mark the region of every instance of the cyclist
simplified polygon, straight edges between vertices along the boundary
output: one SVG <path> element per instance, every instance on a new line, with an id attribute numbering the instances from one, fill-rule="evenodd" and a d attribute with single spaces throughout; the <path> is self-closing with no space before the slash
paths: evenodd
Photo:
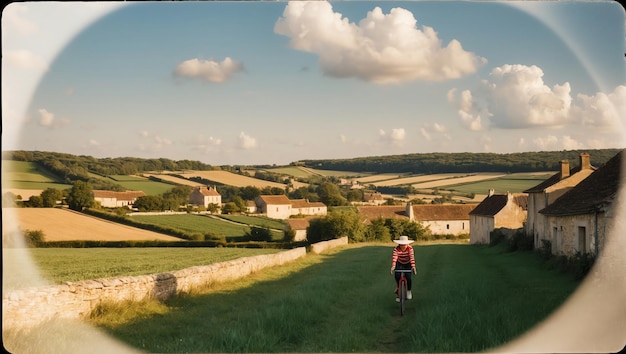
<path id="1" fill-rule="evenodd" d="M 391 274 L 395 274 L 396 286 L 396 301 L 399 302 L 398 291 L 400 276 L 401 272 L 395 272 L 396 269 L 401 270 L 411 270 L 416 275 L 416 271 L 414 253 L 413 249 L 410 245 L 413 241 L 408 238 L 408 236 L 400 236 L 398 239 L 392 241 L 399 245 L 395 247 L 392 254 Z M 411 273 L 405 273 L 407 280 L 407 299 L 412 299 L 412 284 Z"/>

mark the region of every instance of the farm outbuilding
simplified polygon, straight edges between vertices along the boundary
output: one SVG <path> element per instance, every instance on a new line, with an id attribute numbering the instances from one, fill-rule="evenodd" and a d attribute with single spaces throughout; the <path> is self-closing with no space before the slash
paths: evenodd
<path id="1" fill-rule="evenodd" d="M 509 229 L 511 233 L 522 228 L 527 217 L 527 208 L 528 198 L 526 194 L 520 193 L 495 194 L 492 188 L 487 197 L 469 213 L 470 217 L 470 243 L 474 244 L 479 243 L 486 244 L 490 242 L 490 233 L 495 229 Z"/>
<path id="2" fill-rule="evenodd" d="M 618 206 L 618 200 L 620 185 L 623 186 L 626 181 L 625 175 L 622 171 L 623 157 L 623 150 L 572 189 L 545 208 L 538 212 L 547 218 L 547 228 L 551 231 L 541 235 L 541 239 L 550 241 L 553 254 L 565 255 L 584 254 L 588 253 L 599 254 L 603 250 L 607 235 L 615 223 Z"/>
<path id="3" fill-rule="evenodd" d="M 539 240 L 548 236 L 551 232 L 546 216 L 538 212 L 547 207 L 560 197 L 591 175 L 597 169 L 590 162 L 590 157 L 588 153 L 581 153 L 579 156 L 579 166 L 571 170 L 568 160 L 560 161 L 560 171 L 550 177 L 546 180 L 531 188 L 524 191 L 524 193 L 528 193 L 528 204 L 527 221 L 524 227 L 525 234 L 533 236 L 535 248 L 542 246 Z"/>
<path id="4" fill-rule="evenodd" d="M 215 204 L 219 207 L 221 207 L 221 196 L 214 187 L 210 188 L 204 186 L 199 187 L 195 187 L 190 196 L 190 204 L 199 205 L 203 205 L 201 206 L 207 207 L 211 204 Z"/>
<path id="5" fill-rule="evenodd" d="M 103 207 L 113 208 L 120 207 L 131 207 L 137 199 L 139 197 L 147 195 L 142 191 L 127 191 L 121 192 L 105 190 L 93 190 L 92 193 L 95 202 L 99 203 Z"/>

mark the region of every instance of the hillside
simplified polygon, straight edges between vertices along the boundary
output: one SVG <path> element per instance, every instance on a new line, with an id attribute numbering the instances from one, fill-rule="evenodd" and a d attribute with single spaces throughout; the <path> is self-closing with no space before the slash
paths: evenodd
<path id="1" fill-rule="evenodd" d="M 421 153 L 400 155 L 364 157 L 344 159 L 303 160 L 296 163 L 321 170 L 364 171 L 375 173 L 402 173 L 425 174 L 454 173 L 489 172 L 502 172 L 506 173 L 523 172 L 553 171 L 559 169 L 559 161 L 564 160 L 569 160 L 571 165 L 576 166 L 581 152 L 589 152 L 592 165 L 599 167 L 620 151 L 622 149 L 597 149 L 593 150 L 579 150 L 557 151 L 526 152 L 505 154 L 487 153 L 473 153 L 469 152 L 457 153 Z"/>

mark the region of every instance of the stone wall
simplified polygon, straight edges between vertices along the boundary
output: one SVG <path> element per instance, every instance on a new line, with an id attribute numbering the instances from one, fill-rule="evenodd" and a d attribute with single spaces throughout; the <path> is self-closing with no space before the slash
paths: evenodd
<path id="1" fill-rule="evenodd" d="M 241 258 L 234 260 L 202 266 L 197 266 L 170 272 L 140 276 L 115 277 L 81 281 L 35 288 L 3 291 L 2 306 L 3 330 L 33 327 L 47 320 L 64 318 L 77 319 L 90 313 L 101 302 L 137 301 L 148 298 L 165 299 L 179 292 L 184 292 L 211 282 L 221 282 L 235 279 L 268 267 L 280 265 L 293 261 L 306 255 L 306 249 L 303 247 L 273 254 Z M 324 249 L 331 247 L 327 244 Z"/>
<path id="2" fill-rule="evenodd" d="M 312 244 L 310 249 L 311 253 L 318 254 L 323 252 L 329 249 L 343 245 L 347 245 L 348 243 L 348 238 L 349 237 L 345 236 L 340 238 L 327 241 L 320 242 L 313 244 Z"/>

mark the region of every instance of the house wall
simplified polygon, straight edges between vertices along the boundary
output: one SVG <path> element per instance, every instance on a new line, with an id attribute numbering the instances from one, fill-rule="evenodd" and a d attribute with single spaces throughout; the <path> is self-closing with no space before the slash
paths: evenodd
<path id="1" fill-rule="evenodd" d="M 524 229 L 526 235 L 533 235 L 535 247 L 540 247 L 539 236 L 540 232 L 543 233 L 546 228 L 546 217 L 538 212 L 542 209 L 546 207 L 546 198 L 543 192 L 541 193 L 529 193 L 528 197 L 527 220 Z"/>
<path id="2" fill-rule="evenodd" d="M 432 234 L 437 235 L 442 235 L 451 234 L 456 235 L 465 234 L 470 232 L 470 220 L 439 220 L 435 221 L 431 220 L 423 220 L 425 221 L 420 221 L 424 227 L 430 227 Z"/>
<path id="3" fill-rule="evenodd" d="M 326 215 L 327 213 L 327 208 L 325 207 L 306 207 L 302 208 L 292 208 L 291 213 L 291 215 Z"/>
<path id="4" fill-rule="evenodd" d="M 583 253 L 596 253 L 596 247 L 595 241 L 597 232 L 598 246 L 600 252 L 605 242 L 606 233 L 609 228 L 609 220 L 604 213 L 598 213 L 596 218 L 596 214 L 589 214 L 565 216 L 549 216 L 547 218 L 551 233 L 544 235 L 541 239 L 549 240 L 552 244 L 552 253 L 556 255 L 565 255 L 570 256 L 574 255 L 578 252 Z"/>
<path id="5" fill-rule="evenodd" d="M 288 219 L 292 214 L 292 210 L 291 205 L 271 205 L 273 204 L 267 205 L 263 204 L 262 207 L 263 210 L 269 218 L 282 219 Z"/>
<path id="6" fill-rule="evenodd" d="M 527 217 L 527 211 L 523 209 L 514 203 L 510 201 L 495 215 L 494 226 L 496 228 L 500 228 L 517 229 L 522 228 Z"/>
<path id="7" fill-rule="evenodd" d="M 491 231 L 495 229 L 495 221 L 493 217 L 487 216 L 474 215 L 470 215 L 470 221 L 471 225 L 470 234 L 470 244 L 488 244 L 490 240 L 489 236 Z"/>
<path id="8" fill-rule="evenodd" d="M 103 207 L 113 208 L 117 207 L 117 198 L 103 198 L 97 197 L 99 198 L 94 198 L 95 201 L 101 203 L 99 204 Z"/>
<path id="9" fill-rule="evenodd" d="M 306 229 L 302 230 L 296 230 L 296 235 L 295 233 L 294 241 L 302 241 L 306 240 L 307 234 L 307 233 Z"/>

